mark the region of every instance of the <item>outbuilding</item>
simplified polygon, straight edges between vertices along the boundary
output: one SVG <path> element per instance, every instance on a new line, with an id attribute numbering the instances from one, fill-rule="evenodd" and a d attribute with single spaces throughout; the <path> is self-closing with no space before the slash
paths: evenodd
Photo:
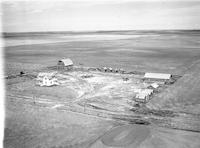
<path id="1" fill-rule="evenodd" d="M 73 63 L 71 59 L 67 58 L 65 59 L 63 59 L 59 60 L 57 66 L 58 64 L 58 68 L 59 67 L 70 69 L 73 67 Z"/>
<path id="2" fill-rule="evenodd" d="M 165 80 L 169 80 L 171 78 L 171 74 L 159 73 L 145 73 L 144 78 L 147 79 L 154 79 Z"/>
<path id="3" fill-rule="evenodd" d="M 144 103 L 148 101 L 149 100 L 149 96 L 147 94 L 139 93 L 140 94 L 136 94 L 136 99 L 135 100 L 136 102 L 140 102 Z"/>
<path id="4" fill-rule="evenodd" d="M 136 102 L 143 102 L 144 103 L 149 101 L 150 97 L 153 93 L 153 90 L 151 89 L 143 89 L 145 90 L 139 89 L 135 89 L 135 92 L 137 92 L 135 99 Z"/>
<path id="5" fill-rule="evenodd" d="M 160 86 L 156 83 L 152 83 L 150 86 L 154 89 L 158 88 Z"/>
<path id="6" fill-rule="evenodd" d="M 110 73 L 111 71 L 112 73 L 113 69 L 111 67 L 108 69 Z"/>
<path id="7" fill-rule="evenodd" d="M 115 68 L 117 69 L 114 69 L 114 72 L 117 73 L 119 72 L 119 69 Z"/>
<path id="8" fill-rule="evenodd" d="M 108 70 L 108 68 L 107 67 L 103 67 L 102 70 L 103 72 L 107 72 Z"/>

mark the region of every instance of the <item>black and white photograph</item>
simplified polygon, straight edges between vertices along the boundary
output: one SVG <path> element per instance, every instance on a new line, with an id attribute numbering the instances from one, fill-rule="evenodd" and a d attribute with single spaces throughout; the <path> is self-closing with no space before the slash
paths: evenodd
<path id="1" fill-rule="evenodd" d="M 0 9 L 1 23 L 1 83 L 2 137 L 2 147 L 7 148 L 200 148 L 200 0 L 2 0 Z"/>

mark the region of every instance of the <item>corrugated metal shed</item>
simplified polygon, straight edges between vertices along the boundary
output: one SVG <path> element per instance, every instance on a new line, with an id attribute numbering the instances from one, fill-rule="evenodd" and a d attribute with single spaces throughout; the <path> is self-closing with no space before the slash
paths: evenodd
<path id="1" fill-rule="evenodd" d="M 68 58 L 64 59 L 62 59 L 58 61 L 58 65 L 68 66 L 72 66 L 73 64 L 72 60 Z"/>
<path id="2" fill-rule="evenodd" d="M 163 79 L 167 80 L 171 78 L 171 74 L 157 73 L 145 73 L 144 78 L 151 79 Z"/>

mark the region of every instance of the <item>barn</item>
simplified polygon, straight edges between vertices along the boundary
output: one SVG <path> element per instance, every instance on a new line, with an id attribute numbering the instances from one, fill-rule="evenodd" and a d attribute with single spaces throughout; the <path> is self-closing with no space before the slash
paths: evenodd
<path id="1" fill-rule="evenodd" d="M 57 66 L 58 64 L 58 67 L 70 69 L 73 67 L 73 63 L 71 59 L 67 58 L 65 59 L 63 59 L 59 60 Z"/>
<path id="2" fill-rule="evenodd" d="M 171 76 L 171 74 L 159 73 L 145 73 L 144 78 L 147 79 L 151 79 L 164 80 L 170 80 Z"/>

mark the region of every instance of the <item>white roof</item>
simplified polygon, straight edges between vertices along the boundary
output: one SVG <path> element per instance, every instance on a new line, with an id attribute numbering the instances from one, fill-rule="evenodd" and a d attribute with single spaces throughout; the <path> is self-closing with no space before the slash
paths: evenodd
<path id="1" fill-rule="evenodd" d="M 171 74 L 157 73 L 145 73 L 144 78 L 148 78 L 159 79 L 170 79 L 171 75 Z"/>
<path id="2" fill-rule="evenodd" d="M 156 83 L 152 83 L 151 86 L 154 88 L 158 88 L 160 86 Z"/>
<path id="3" fill-rule="evenodd" d="M 136 98 L 143 99 L 145 99 L 147 95 L 143 94 L 136 94 Z"/>
<path id="4" fill-rule="evenodd" d="M 153 93 L 153 90 L 151 89 L 134 89 L 134 92 L 140 94 L 145 94 L 149 95 L 149 94 Z"/>
<path id="5" fill-rule="evenodd" d="M 154 92 L 153 91 L 152 89 L 145 89 L 145 91 L 144 89 L 142 93 L 145 94 L 150 95 Z"/>
<path id="6" fill-rule="evenodd" d="M 153 90 L 151 89 L 143 89 L 145 90 L 140 90 L 142 91 L 138 92 L 138 94 L 136 94 L 136 98 L 143 99 L 144 99 L 153 93 Z"/>
<path id="7" fill-rule="evenodd" d="M 68 59 L 63 59 L 59 60 L 59 62 L 63 62 L 65 66 L 69 66 L 74 64 L 73 63 L 71 59 L 67 58 Z"/>
<path id="8" fill-rule="evenodd" d="M 56 72 L 39 72 L 37 77 L 45 77 L 43 76 L 52 77 L 54 76 L 58 73 Z"/>

